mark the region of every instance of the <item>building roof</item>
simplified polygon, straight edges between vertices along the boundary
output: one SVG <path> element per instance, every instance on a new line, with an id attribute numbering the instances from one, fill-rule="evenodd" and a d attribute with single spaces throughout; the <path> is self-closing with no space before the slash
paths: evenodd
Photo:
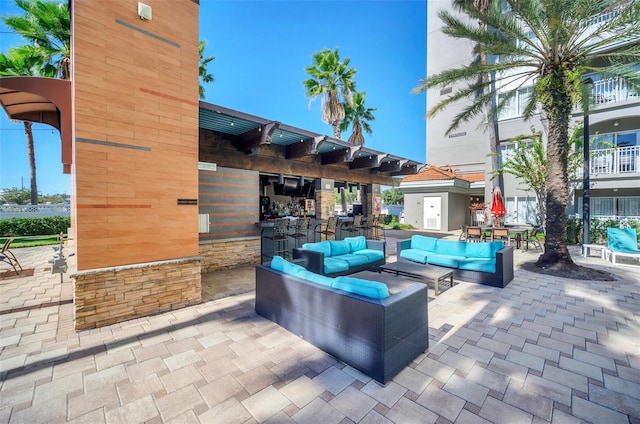
<path id="1" fill-rule="evenodd" d="M 402 180 L 402 182 L 412 182 L 429 181 L 448 180 L 457 179 L 469 182 L 477 182 L 485 180 L 485 175 L 482 173 L 478 173 L 458 174 L 457 169 L 453 169 L 450 165 L 446 165 L 443 167 L 428 164 L 416 174 L 406 176 Z"/>
<path id="2" fill-rule="evenodd" d="M 248 154 L 253 154 L 261 148 L 270 145 L 281 146 L 286 149 L 285 157 L 289 159 L 307 156 L 317 156 L 322 165 L 327 165 L 341 163 L 347 163 L 350 169 L 365 169 L 374 174 L 380 174 L 390 176 L 402 176 L 416 173 L 423 164 L 416 161 L 379 151 L 360 145 L 356 145 L 321 134 L 298 128 L 276 121 L 252 115 L 218 105 L 200 101 L 199 110 L 199 128 L 235 136 L 235 144 L 237 149 Z"/>

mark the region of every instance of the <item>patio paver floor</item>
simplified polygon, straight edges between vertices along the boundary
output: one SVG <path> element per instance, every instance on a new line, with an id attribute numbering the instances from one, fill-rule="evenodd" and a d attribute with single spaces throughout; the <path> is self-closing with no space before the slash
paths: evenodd
<path id="1" fill-rule="evenodd" d="M 462 282 L 434 297 L 429 289 L 430 348 L 384 387 L 257 314 L 253 310 L 253 267 L 203 275 L 203 304 L 92 330 L 76 332 L 73 328 L 70 278 L 50 274 L 48 259 L 54 254 L 50 246 L 15 250 L 24 268 L 35 268 L 34 276 L 0 281 L 0 423 L 121 422 L 249 423 L 262 422 L 336 423 L 487 422 L 524 423 L 557 422 L 640 423 L 640 266 L 613 266 L 597 257 L 581 258 L 573 248 L 575 262 L 612 270 L 621 280 L 611 282 L 577 281 L 546 276 L 516 269 L 514 281 L 504 290 Z M 537 253 L 516 251 L 516 263 L 537 258 Z"/>

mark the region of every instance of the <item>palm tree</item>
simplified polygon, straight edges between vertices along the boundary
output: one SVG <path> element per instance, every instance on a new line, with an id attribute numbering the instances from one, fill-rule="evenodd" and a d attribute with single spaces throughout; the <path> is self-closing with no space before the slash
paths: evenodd
<path id="1" fill-rule="evenodd" d="M 38 75 L 43 76 L 54 76 L 64 79 L 70 79 L 70 15 L 67 3 L 62 2 L 35 0 L 14 0 L 16 5 L 25 13 L 21 16 L 15 16 L 1 17 L 6 26 L 26 39 L 37 49 L 44 60 Z"/>
<path id="2" fill-rule="evenodd" d="M 340 139 L 340 123 L 345 117 L 344 102 L 352 104 L 352 94 L 355 90 L 354 76 L 357 70 L 349 67 L 350 59 L 340 60 L 339 53 L 337 48 L 333 51 L 326 48 L 313 55 L 313 65 L 304 69 L 312 78 L 303 81 L 306 91 L 306 96 L 310 98 L 310 104 L 316 97 L 321 96 L 322 120 L 332 126 L 334 131 L 334 138 Z"/>
<path id="3" fill-rule="evenodd" d="M 14 16 L 2 17 L 3 22 L 10 28 L 28 40 L 32 44 L 10 49 L 7 54 L 0 53 L 0 75 L 7 76 L 36 76 L 70 78 L 70 17 L 69 10 L 66 4 L 62 3 L 39 1 L 15 0 L 15 4 L 26 13 L 22 16 Z M 26 139 L 30 170 L 31 204 L 38 204 L 36 164 L 32 122 L 23 121 Z"/>
<path id="4" fill-rule="evenodd" d="M 456 86 L 454 93 L 431 109 L 426 116 L 431 117 L 443 111 L 449 104 L 467 99 L 468 106 L 451 120 L 450 131 L 479 114 L 487 104 L 495 100 L 498 92 L 506 94 L 498 101 L 493 113 L 498 113 L 514 95 L 514 91 L 506 92 L 506 84 L 515 89 L 532 84 L 534 88 L 524 111 L 525 119 L 532 118 L 539 104 L 548 122 L 546 178 L 546 227 L 545 250 L 536 263 L 541 267 L 558 265 L 575 266 L 567 250 L 567 223 L 568 185 L 567 158 L 569 147 L 569 122 L 573 108 L 583 98 L 582 77 L 589 72 L 599 72 L 606 75 L 625 77 L 637 84 L 640 75 L 630 66 L 637 62 L 640 55 L 637 39 L 640 32 L 640 1 L 631 1 L 624 3 L 612 0 L 575 0 L 567 2 L 554 0 L 506 0 L 495 3 L 485 12 L 470 6 L 463 7 L 463 12 L 473 20 L 485 22 L 491 31 L 481 30 L 446 11 L 440 11 L 439 16 L 445 24 L 443 31 L 454 38 L 469 40 L 476 44 L 476 49 L 499 57 L 495 63 L 474 63 L 429 76 L 421 81 L 417 91 Z M 495 85 L 482 79 L 482 74 L 496 74 Z M 608 19 L 592 19 L 603 12 L 608 12 Z"/>
<path id="5" fill-rule="evenodd" d="M 352 135 L 349 137 L 348 142 L 355 145 L 363 145 L 364 141 L 363 130 L 369 134 L 373 133 L 372 132 L 369 122 L 375 120 L 372 112 L 376 111 L 376 108 L 367 108 L 365 105 L 365 101 L 366 93 L 362 92 L 355 92 L 353 95 L 353 103 L 351 106 L 348 102 L 344 102 L 343 105 L 345 112 L 345 118 L 341 121 L 339 126 L 340 132 L 346 131 L 351 125 L 353 129 Z"/>
<path id="6" fill-rule="evenodd" d="M 207 42 L 203 40 L 201 40 L 198 47 L 199 53 L 199 76 L 201 82 L 199 86 L 199 96 L 202 100 L 205 96 L 205 90 L 203 84 L 206 83 L 214 82 L 215 78 L 214 78 L 213 74 L 208 73 L 207 67 L 209 63 L 215 60 L 215 56 L 204 56 L 204 49 L 206 48 Z"/>
<path id="7" fill-rule="evenodd" d="M 30 76 L 37 75 L 37 69 L 42 67 L 43 59 L 38 49 L 28 45 L 27 46 L 12 48 L 5 54 L 0 52 L 0 76 Z M 23 125 L 27 142 L 27 150 L 30 169 L 30 192 L 31 204 L 35 205 L 38 204 L 38 198 L 36 168 L 34 141 L 33 135 L 32 122 L 28 121 L 21 121 Z"/>

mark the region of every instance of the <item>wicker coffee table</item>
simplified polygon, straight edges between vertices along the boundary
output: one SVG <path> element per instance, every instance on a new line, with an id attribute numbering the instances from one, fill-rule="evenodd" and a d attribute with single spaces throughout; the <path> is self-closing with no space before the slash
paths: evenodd
<path id="1" fill-rule="evenodd" d="M 445 283 L 449 280 L 450 287 L 454 287 L 453 273 L 453 269 L 431 265 L 417 264 L 406 262 L 395 262 L 391 263 L 387 263 L 376 268 L 378 271 L 414 278 L 426 284 L 429 282 L 433 282 L 435 295 L 439 296 L 439 287 L 441 283 Z"/>

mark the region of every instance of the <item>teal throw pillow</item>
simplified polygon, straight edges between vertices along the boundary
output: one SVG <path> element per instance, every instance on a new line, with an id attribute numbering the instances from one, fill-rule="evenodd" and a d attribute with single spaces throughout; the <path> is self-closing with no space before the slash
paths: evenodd
<path id="1" fill-rule="evenodd" d="M 306 243 L 302 245 L 302 248 L 307 250 L 311 250 L 316 252 L 323 253 L 325 257 L 327 257 L 331 256 L 331 246 L 329 242 L 330 241 L 321 241 L 323 242 L 311 243 Z"/>

